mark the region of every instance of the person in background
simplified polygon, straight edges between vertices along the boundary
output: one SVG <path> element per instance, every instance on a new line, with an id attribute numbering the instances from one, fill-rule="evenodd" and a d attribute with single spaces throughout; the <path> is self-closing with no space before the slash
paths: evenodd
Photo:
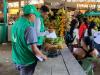
<path id="1" fill-rule="evenodd" d="M 98 31 L 94 33 L 94 46 L 99 52 L 99 58 L 100 56 L 100 31 Z"/>
<path id="2" fill-rule="evenodd" d="M 80 42 L 82 38 L 83 38 L 85 30 L 88 28 L 88 22 L 87 18 L 84 18 L 80 21 L 82 21 L 80 26 L 79 29 L 79 40 Z"/>
<path id="3" fill-rule="evenodd" d="M 35 28 L 37 33 L 38 39 L 38 40 L 37 44 L 39 49 L 41 49 L 41 47 L 43 44 L 44 40 L 44 36 L 45 36 L 50 33 L 47 31 L 46 31 L 44 24 L 44 18 L 47 18 L 48 16 L 49 8 L 47 6 L 43 5 L 43 7 L 42 5 L 40 9 L 39 16 L 36 18 L 35 23 Z"/>
<path id="4" fill-rule="evenodd" d="M 45 60 L 47 60 L 47 57 L 43 54 L 42 53 L 37 47 L 37 37 L 36 32 L 34 28 L 33 23 L 35 21 L 35 17 L 39 15 L 38 14 L 36 7 L 32 5 L 26 5 L 23 7 L 23 11 L 24 15 L 18 18 L 12 27 L 11 33 L 12 43 L 12 59 L 13 63 L 17 66 L 16 67 L 19 71 L 20 75 L 33 75 L 37 62 L 37 58 L 36 58 L 37 56 L 44 59 Z"/>
<path id="5" fill-rule="evenodd" d="M 87 47 L 83 46 L 86 51 L 87 49 L 87 52 L 88 54 L 94 51 L 95 50 L 96 51 L 95 47 L 94 46 L 94 35 L 96 31 L 95 29 L 96 25 L 96 23 L 92 21 L 92 23 L 91 21 L 89 26 L 88 29 L 86 29 L 83 40 L 85 42 L 86 46 Z"/>
<path id="6" fill-rule="evenodd" d="M 74 15 L 72 15 L 72 19 L 70 24 L 74 23 L 72 22 L 76 20 L 77 20 L 76 16 Z"/>
<path id="7" fill-rule="evenodd" d="M 73 31 L 75 28 L 77 21 L 76 19 L 72 19 L 71 23 L 70 24 L 70 33 L 73 37 Z"/>
<path id="8" fill-rule="evenodd" d="M 82 39 L 80 44 L 82 45 L 78 48 L 74 48 L 74 52 L 73 52 L 75 56 L 78 60 L 84 59 L 90 57 L 98 57 L 98 53 L 99 54 L 97 50 L 94 46 L 94 37 L 95 29 L 94 31 L 96 24 L 93 22 L 91 22 L 88 29 L 87 28 L 84 34 L 84 38 Z"/>
<path id="9" fill-rule="evenodd" d="M 73 38 L 73 40 L 71 44 L 72 44 L 72 48 L 70 48 L 72 52 L 74 50 L 72 49 L 78 45 L 79 35 L 78 29 L 79 23 L 77 19 L 75 19 L 73 20 L 72 21 L 70 25 L 71 26 L 70 31 L 71 38 Z"/>
<path id="10" fill-rule="evenodd" d="M 79 28 L 78 30 L 79 23 L 77 19 L 74 24 L 73 37 L 75 37 L 73 43 L 72 41 L 73 46 L 78 46 L 79 40 Z"/>

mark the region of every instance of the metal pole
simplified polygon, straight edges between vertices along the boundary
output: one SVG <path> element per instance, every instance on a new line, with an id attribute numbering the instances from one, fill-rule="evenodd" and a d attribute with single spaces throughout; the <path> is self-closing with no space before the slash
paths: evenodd
<path id="1" fill-rule="evenodd" d="M 7 0 L 3 0 L 3 5 L 4 7 L 3 8 L 4 18 L 4 22 L 7 26 Z"/>
<path id="2" fill-rule="evenodd" d="M 2 38 L 2 43 L 6 43 L 7 41 L 7 29 L 8 25 L 7 18 L 7 0 L 3 0 L 3 11 L 4 15 L 3 13 L 4 17 L 4 26 L 2 26 L 2 35 L 0 36 L 4 36 Z"/>
<path id="3" fill-rule="evenodd" d="M 95 0 L 96 3 L 95 8 L 96 12 L 98 8 L 98 4 L 97 0 Z"/>
<path id="4" fill-rule="evenodd" d="M 20 16 L 21 4 L 21 0 L 19 0 L 19 14 L 18 15 Z"/>
<path id="5" fill-rule="evenodd" d="M 65 0 L 64 7 L 65 11 L 66 9 L 66 4 L 67 0 Z"/>

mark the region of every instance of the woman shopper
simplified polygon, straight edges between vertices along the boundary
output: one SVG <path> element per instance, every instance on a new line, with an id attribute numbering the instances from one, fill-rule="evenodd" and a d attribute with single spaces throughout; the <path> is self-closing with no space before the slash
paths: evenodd
<path id="1" fill-rule="evenodd" d="M 98 56 L 98 52 L 94 47 L 94 34 L 96 31 L 94 29 L 96 25 L 94 22 L 91 22 L 88 29 L 86 29 L 84 36 L 84 37 L 81 42 L 81 44 L 79 48 L 74 49 L 74 55 L 75 55 L 77 59 L 81 59 L 85 58 L 93 56 L 91 57 L 97 57 Z"/>
<path id="2" fill-rule="evenodd" d="M 84 35 L 83 41 L 82 48 L 85 53 L 84 59 L 82 61 L 82 66 L 85 71 L 86 71 L 87 75 L 94 75 L 93 68 L 94 65 L 95 67 L 95 63 L 92 63 L 97 61 L 96 57 L 97 58 L 99 54 L 97 50 L 94 46 L 94 35 L 96 31 L 94 30 L 96 26 L 96 23 L 92 21 L 93 22 L 90 22 L 89 26 Z"/>
<path id="3" fill-rule="evenodd" d="M 72 43 L 72 44 L 74 47 L 78 45 L 79 37 L 79 33 L 78 28 L 79 24 L 78 20 L 73 20 L 70 30 L 70 34 L 71 34 L 73 38 L 74 36 L 74 39 Z"/>
<path id="4" fill-rule="evenodd" d="M 73 53 L 73 48 L 77 46 L 78 45 L 79 35 L 78 28 L 79 24 L 78 20 L 74 19 L 71 23 L 70 27 L 71 25 L 70 32 L 69 32 L 72 39 L 73 37 L 73 41 L 71 43 L 71 48 L 69 45 L 69 47 Z"/>
<path id="5" fill-rule="evenodd" d="M 82 18 L 81 21 L 82 21 L 79 27 L 79 40 L 81 43 L 81 40 L 84 36 L 85 31 L 88 27 L 88 22 L 87 18 Z"/>
<path id="6" fill-rule="evenodd" d="M 94 34 L 96 33 L 95 26 L 96 28 L 96 23 L 92 21 L 92 23 L 91 21 L 88 29 L 87 29 L 84 35 L 84 39 L 83 40 L 85 43 L 88 50 L 88 54 L 94 51 L 94 49 L 97 53 L 97 55 L 94 56 L 97 56 L 98 54 L 98 51 L 95 49 L 94 44 L 94 36 L 95 38 Z M 84 48 L 85 48 L 85 47 L 84 46 Z M 95 53 L 94 52 L 94 54 L 95 54 Z"/>

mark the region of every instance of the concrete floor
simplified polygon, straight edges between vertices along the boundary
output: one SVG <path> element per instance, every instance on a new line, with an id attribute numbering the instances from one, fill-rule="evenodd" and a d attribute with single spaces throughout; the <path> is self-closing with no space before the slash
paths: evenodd
<path id="1" fill-rule="evenodd" d="M 11 44 L 6 44 L 8 45 L 0 45 L 0 75 L 19 75 L 17 70 L 16 70 L 14 65 L 12 64 L 11 59 Z"/>
<path id="2" fill-rule="evenodd" d="M 0 75 L 19 75 L 17 70 L 16 70 L 14 65 L 12 64 L 11 59 L 11 44 L 6 44 L 8 45 L 0 45 Z M 96 66 L 95 70 L 94 68 L 95 74 L 96 75 L 100 75 L 100 63 L 97 63 Z"/>

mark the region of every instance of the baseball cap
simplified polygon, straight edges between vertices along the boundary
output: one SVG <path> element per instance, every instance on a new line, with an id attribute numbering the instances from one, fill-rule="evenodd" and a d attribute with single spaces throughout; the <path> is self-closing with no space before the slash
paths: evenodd
<path id="1" fill-rule="evenodd" d="M 34 5 L 25 5 L 23 8 L 23 13 L 26 14 L 33 14 L 37 16 L 39 15 L 39 13 L 37 9 Z"/>

